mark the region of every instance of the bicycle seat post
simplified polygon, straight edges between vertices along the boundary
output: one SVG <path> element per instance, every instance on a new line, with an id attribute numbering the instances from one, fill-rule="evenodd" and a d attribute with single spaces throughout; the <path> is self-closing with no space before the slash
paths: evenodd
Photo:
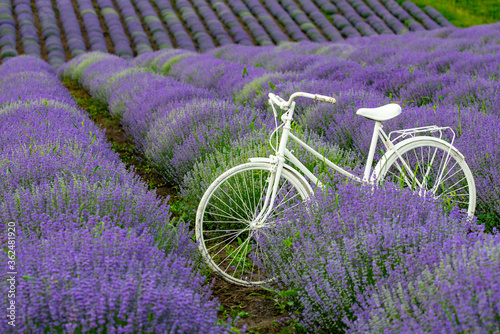
<path id="1" fill-rule="evenodd" d="M 382 123 L 379 121 L 375 121 L 375 124 L 371 142 L 369 151 L 366 164 L 363 178 L 363 182 L 368 183 L 369 181 L 370 174 L 375 152 L 377 142 L 380 131 L 383 127 Z"/>

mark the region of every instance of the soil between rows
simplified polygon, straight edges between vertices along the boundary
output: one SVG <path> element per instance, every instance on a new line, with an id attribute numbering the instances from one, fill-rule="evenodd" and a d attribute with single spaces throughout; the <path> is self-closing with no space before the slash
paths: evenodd
<path id="1" fill-rule="evenodd" d="M 213 282 L 212 289 L 213 297 L 218 299 L 221 306 L 217 316 L 222 319 L 241 317 L 233 326 L 240 329 L 246 327 L 246 333 L 291 333 L 295 332 L 290 323 L 287 312 L 279 309 L 276 304 L 272 293 L 256 287 L 244 287 L 230 284 L 212 273 L 208 279 Z M 111 117 L 105 104 L 94 101 L 87 91 L 73 81 L 63 81 L 65 86 L 71 93 L 80 107 L 88 112 L 90 117 L 105 133 L 106 137 L 127 167 L 127 169 L 133 168 L 134 172 L 141 177 L 158 196 L 165 200 L 169 199 L 170 204 L 182 201 L 176 189 L 165 185 L 162 177 L 149 166 L 141 153 L 136 150 L 132 141 L 125 133 L 118 119 Z"/>

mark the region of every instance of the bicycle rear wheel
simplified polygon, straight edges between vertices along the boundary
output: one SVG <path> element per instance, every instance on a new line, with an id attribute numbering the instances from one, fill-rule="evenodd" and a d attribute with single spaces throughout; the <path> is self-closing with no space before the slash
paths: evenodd
<path id="1" fill-rule="evenodd" d="M 406 140 L 396 145 L 399 156 L 396 152 L 392 151 L 381 158 L 375 169 L 379 183 L 383 181 L 389 181 L 403 187 L 408 187 L 422 195 L 429 195 L 442 201 L 443 207 L 448 210 L 457 204 L 460 208 L 467 211 L 470 216 L 474 215 L 476 204 L 476 190 L 473 176 L 463 156 L 457 149 L 441 139 L 426 136 L 422 136 Z"/>
<path id="2" fill-rule="evenodd" d="M 262 210 L 267 191 L 270 183 L 275 177 L 271 164 L 251 162 L 237 166 L 227 171 L 217 178 L 206 191 L 199 205 L 196 220 L 196 238 L 203 257 L 208 266 L 217 274 L 226 280 L 232 283 L 246 286 L 263 284 L 271 280 L 264 270 L 268 257 L 261 247 L 267 240 L 266 235 L 275 220 L 280 218 L 285 211 L 297 206 L 309 197 L 309 191 L 291 172 L 284 168 L 279 182 L 277 195 L 273 204 L 273 208 L 266 221 L 256 220 Z"/>

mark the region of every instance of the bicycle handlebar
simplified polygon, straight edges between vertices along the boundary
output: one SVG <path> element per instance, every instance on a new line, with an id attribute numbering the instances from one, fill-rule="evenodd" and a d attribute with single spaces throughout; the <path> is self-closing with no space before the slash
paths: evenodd
<path id="1" fill-rule="evenodd" d="M 293 101 L 296 97 L 304 97 L 309 98 L 315 100 L 319 100 L 325 102 L 331 103 L 332 104 L 336 103 L 336 99 L 332 97 L 327 96 L 318 94 L 313 94 L 302 92 L 296 92 L 291 95 L 288 101 L 286 101 L 280 97 L 272 93 L 269 93 L 268 95 L 271 101 L 278 105 L 281 109 L 289 107 Z"/>

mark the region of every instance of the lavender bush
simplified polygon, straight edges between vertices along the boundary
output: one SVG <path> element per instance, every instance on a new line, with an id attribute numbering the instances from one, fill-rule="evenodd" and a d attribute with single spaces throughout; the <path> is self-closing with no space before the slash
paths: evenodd
<path id="1" fill-rule="evenodd" d="M 210 4 L 221 20 L 229 30 L 230 33 L 236 43 L 246 45 L 253 45 L 252 39 L 248 34 L 243 28 L 236 17 L 228 6 L 226 5 L 224 1 L 218 0 L 210 0 Z"/>
<path id="2" fill-rule="evenodd" d="M 498 235 L 483 238 L 474 243 L 462 243 L 458 242 L 448 243 L 440 250 L 424 250 L 420 258 L 427 256 L 430 261 L 436 261 L 431 265 L 422 266 L 422 270 L 415 270 L 413 277 L 405 277 L 401 281 L 395 280 L 378 284 L 372 293 L 361 299 L 362 307 L 358 307 L 354 314 L 357 320 L 351 322 L 349 332 L 356 333 L 360 332 L 383 333 L 388 331 L 397 332 L 447 333 L 454 332 L 492 333 L 500 331 L 500 324 L 498 320 L 500 293 L 497 276 L 500 266 L 500 239 Z"/>
<path id="3" fill-rule="evenodd" d="M 441 27 L 454 27 L 454 25 L 450 22 L 440 13 L 437 10 L 430 6 L 425 6 L 424 10 L 429 16 L 433 20 L 438 23 Z"/>
<path id="4" fill-rule="evenodd" d="M 90 0 L 76 0 L 83 22 L 89 42 L 90 46 L 90 50 L 95 51 L 108 52 L 108 50 L 102 29 L 98 18 L 93 5 Z"/>
<path id="5" fill-rule="evenodd" d="M 18 240 L 22 246 L 16 256 L 19 274 L 17 302 L 25 307 L 16 320 L 17 327 L 8 326 L 6 317 L 0 320 L 2 332 L 26 332 L 41 333 L 54 331 L 71 332 L 86 331 L 135 332 L 227 332 L 228 328 L 217 325 L 217 302 L 211 301 L 210 292 L 201 275 L 196 248 L 185 223 L 173 225 L 168 205 L 156 197 L 134 173 L 126 168 L 106 141 L 103 133 L 76 104 L 69 93 L 53 74 L 54 70 L 46 63 L 29 56 L 14 58 L 0 67 L 0 73 L 8 74 L 10 93 L 2 87 L 0 99 L 0 149 L 3 159 L 0 165 L 0 219 L 5 222 L 16 221 Z M 74 62 L 79 65 L 60 68 L 61 73 L 77 68 L 93 58 L 83 55 Z M 9 301 L 6 292 L 1 303 L 5 309 Z M 9 286 L 4 279 L 1 287 L 5 293 Z M 7 224 L 0 224 L 0 230 L 6 233 Z M 18 88 L 17 103 L 11 100 Z M 2 256 L 0 261 L 6 266 L 7 256 Z M 30 80 L 29 86 L 22 80 Z"/>
<path id="6" fill-rule="evenodd" d="M 221 46 L 234 43 L 226 30 L 224 26 L 218 18 L 205 0 L 193 0 L 193 3 L 197 10 L 205 21 L 211 35 L 217 42 Z"/>
<path id="7" fill-rule="evenodd" d="M 297 295 L 293 299 L 293 310 L 299 311 L 291 316 L 310 331 L 325 333 L 344 331 L 347 327 L 347 319 L 353 320 L 352 310 L 358 300 L 372 285 L 386 277 L 393 269 L 403 267 L 411 271 L 409 259 L 419 255 L 420 249 L 431 246 L 438 247 L 451 238 L 471 239 L 478 238 L 480 234 L 467 235 L 470 227 L 463 215 L 455 211 L 446 217 L 438 203 L 414 195 L 397 188 L 386 187 L 382 189 L 367 187 L 330 180 L 329 185 L 336 184 L 329 191 L 317 194 L 316 201 L 308 209 L 291 212 L 277 223 L 277 228 L 269 231 L 268 238 L 263 244 L 269 255 L 269 262 L 265 266 L 270 275 L 278 275 L 277 289 L 296 291 Z"/>
<path id="8" fill-rule="evenodd" d="M 167 0 L 153 0 L 154 3 L 159 10 L 161 14 L 163 20 L 166 24 L 173 35 L 178 48 L 186 49 L 192 51 L 196 51 L 196 49 L 193 41 L 177 16 L 172 7 L 171 3 Z"/>
<path id="9" fill-rule="evenodd" d="M 116 2 L 120 11 L 121 15 L 126 23 L 129 32 L 132 38 L 137 54 L 139 55 L 144 53 L 153 51 L 151 44 L 147 35 L 143 28 L 135 9 L 131 1 L 132 0 L 116 0 Z"/>
<path id="10" fill-rule="evenodd" d="M 157 46 L 160 50 L 164 49 L 168 49 L 172 47 L 172 43 L 168 34 L 152 5 L 149 1 L 141 0 L 134 0 L 135 5 L 138 9 L 151 34 L 153 39 Z"/>
<path id="11" fill-rule="evenodd" d="M 146 136 L 145 155 L 166 177 L 168 181 L 180 184 L 184 176 L 198 159 L 202 159 L 214 149 L 218 149 L 229 144 L 233 140 L 251 131 L 258 130 L 264 126 L 270 128 L 270 122 L 264 120 L 267 113 L 263 115 L 258 111 L 236 105 L 232 103 L 206 100 L 195 100 L 182 107 L 171 110 L 162 117 L 157 119 L 151 127 Z"/>
<path id="12" fill-rule="evenodd" d="M 13 3 L 15 9 L 15 13 L 17 17 L 24 54 L 33 56 L 41 58 L 41 48 L 39 43 L 39 39 L 36 28 L 34 23 L 33 12 L 31 8 L 31 1 L 25 0 L 14 0 Z"/>
<path id="13" fill-rule="evenodd" d="M 99 7 L 101 14 L 103 17 L 109 32 L 110 37 L 113 42 L 115 54 L 126 59 L 131 59 L 134 55 L 130 45 L 130 42 L 120 21 L 119 16 L 111 0 L 96 0 Z"/>
<path id="14" fill-rule="evenodd" d="M 211 36 L 207 32 L 193 8 L 189 1 L 185 0 L 176 0 L 175 5 L 179 11 L 181 15 L 183 20 L 190 30 L 193 38 L 198 44 L 199 50 L 202 52 L 209 50 L 215 47 L 215 45 Z"/>
<path id="15" fill-rule="evenodd" d="M 284 33 L 281 30 L 277 24 L 274 20 L 269 14 L 263 5 L 257 0 L 243 0 L 245 4 L 249 9 L 255 16 L 266 30 L 270 37 L 273 39 L 274 43 L 279 44 L 279 43 L 289 41 L 288 36 Z"/>
<path id="16" fill-rule="evenodd" d="M 314 24 L 321 28 L 322 33 L 326 36 L 329 41 L 337 41 L 342 39 L 342 37 L 338 30 L 331 24 L 325 16 L 311 0 L 299 0 L 298 2 L 311 19 Z"/>
<path id="17" fill-rule="evenodd" d="M 57 9 L 57 13 L 62 23 L 68 47 L 70 51 L 72 58 L 86 51 L 85 42 L 81 32 L 79 23 L 72 3 L 58 0 L 60 1 L 56 1 Z"/>
<path id="18" fill-rule="evenodd" d="M 238 15 L 242 21 L 247 27 L 251 34 L 252 34 L 258 45 L 264 46 L 267 45 L 274 45 L 269 35 L 259 23 L 255 17 L 251 14 L 247 6 L 243 2 L 242 0 L 233 0 L 228 2 L 228 4 L 234 12 L 234 13 Z"/>
<path id="19" fill-rule="evenodd" d="M 299 27 L 293 20 L 290 16 L 276 1 L 264 0 L 263 3 L 266 7 L 269 12 L 279 21 L 281 25 L 283 25 L 289 37 L 294 41 L 301 41 L 308 40 L 307 36 L 303 33 Z"/>
<path id="20" fill-rule="evenodd" d="M 178 332 L 187 333 L 223 333 L 229 330 L 217 324 L 217 304 L 210 299 L 210 291 L 203 283 L 203 277 L 192 271 L 192 263 L 186 258 L 177 256 L 173 253 L 166 255 L 151 244 L 155 242 L 149 234 L 117 228 L 93 229 L 82 229 L 50 233 L 44 238 L 38 240 L 28 239 L 19 240 L 22 245 L 16 254 L 18 271 L 22 276 L 17 287 L 18 294 L 16 300 L 20 307 L 16 323 L 15 332 L 41 333 L 54 331 L 71 333 L 80 332 L 102 332 L 141 333 L 145 332 L 166 333 Z M 0 325 L 3 333 L 13 333 L 13 327 L 7 325 L 6 318 L 1 318 Z M 3 280 L 2 291 L 8 289 L 7 282 Z M 7 257 L 2 255 L 2 265 L 6 266 Z M 6 308 L 6 292 L 1 304 Z"/>
<path id="21" fill-rule="evenodd" d="M 51 66 L 57 68 L 63 64 L 66 59 L 64 50 L 61 39 L 61 33 L 57 23 L 57 19 L 51 1 L 47 0 L 35 0 L 42 31 L 42 36 L 45 42 L 45 48 L 48 55 L 48 61 Z"/>
<path id="22" fill-rule="evenodd" d="M 2 0 L 0 3 L 0 50 L 0 58 L 5 59 L 5 58 L 14 57 L 18 55 L 16 48 L 16 31 L 15 22 L 12 13 L 12 6 L 11 1 L 6 0 Z"/>
<path id="23" fill-rule="evenodd" d="M 404 34 L 408 31 L 405 26 L 388 11 L 378 0 L 365 0 L 366 4 L 380 17 L 384 20 L 384 21 L 395 33 L 400 34 Z"/>
<path id="24" fill-rule="evenodd" d="M 311 40 L 317 42 L 326 42 L 326 39 L 321 33 L 309 19 L 305 13 L 298 7 L 294 1 L 288 0 L 280 0 L 280 2 L 294 20 L 298 23 L 300 28 L 304 31 Z"/>

